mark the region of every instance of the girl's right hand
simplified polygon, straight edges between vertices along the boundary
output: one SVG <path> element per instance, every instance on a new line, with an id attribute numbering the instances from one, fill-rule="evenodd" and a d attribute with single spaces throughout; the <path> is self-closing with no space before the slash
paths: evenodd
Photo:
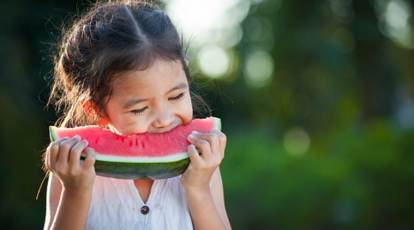
<path id="1" fill-rule="evenodd" d="M 80 192 L 91 191 L 93 186 L 94 180 L 96 175 L 94 166 L 95 160 L 95 155 L 92 148 L 87 148 L 88 144 L 86 140 L 82 140 L 78 135 L 71 138 L 64 138 L 51 142 L 46 151 L 46 155 L 45 160 L 46 168 L 53 172 L 60 180 L 65 191 L 70 192 Z M 80 161 L 81 153 L 84 151 L 88 154 L 84 161 Z"/>

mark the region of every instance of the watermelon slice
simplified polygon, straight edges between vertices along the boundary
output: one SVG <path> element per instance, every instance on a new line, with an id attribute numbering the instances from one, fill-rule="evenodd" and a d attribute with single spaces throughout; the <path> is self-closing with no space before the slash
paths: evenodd
<path id="1" fill-rule="evenodd" d="M 49 126 L 50 136 L 52 141 L 65 137 L 71 137 L 78 135 L 89 142 L 88 146 L 94 149 L 96 154 L 95 171 L 99 175 L 123 179 L 131 179 L 142 178 L 161 179 L 176 176 L 183 173 L 189 164 L 189 158 L 187 152 L 187 147 L 189 143 L 186 137 L 193 131 L 204 132 L 208 132 L 214 129 L 221 130 L 221 119 L 214 117 L 210 117 L 202 119 L 194 119 L 189 124 L 179 126 L 170 131 L 162 133 L 147 133 L 127 135 L 119 135 L 107 129 L 96 126 L 85 126 L 73 128 L 61 128 L 53 126 Z"/>

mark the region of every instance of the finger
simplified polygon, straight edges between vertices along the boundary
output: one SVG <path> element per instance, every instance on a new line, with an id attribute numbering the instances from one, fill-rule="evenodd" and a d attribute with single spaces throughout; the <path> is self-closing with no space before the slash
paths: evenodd
<path id="1" fill-rule="evenodd" d="M 57 163 L 60 167 L 65 166 L 67 165 L 69 158 L 68 160 L 69 153 L 72 147 L 80 138 L 79 136 L 74 136 L 76 137 L 69 138 L 60 142 L 59 147 L 59 155 L 56 161 L 56 165 Z"/>
<path id="2" fill-rule="evenodd" d="M 209 142 L 203 139 L 200 139 L 196 137 L 190 137 L 190 142 L 195 145 L 196 148 L 200 154 L 202 158 L 206 159 L 210 157 L 212 155 L 211 151 L 211 147 Z"/>
<path id="3" fill-rule="evenodd" d="M 193 144 L 190 144 L 189 146 L 188 144 L 187 151 L 191 162 L 195 164 L 199 164 L 202 159 L 199 154 L 199 153 L 196 148 Z"/>
<path id="4" fill-rule="evenodd" d="M 59 152 L 59 142 L 57 141 L 53 141 L 49 146 L 48 151 L 46 155 L 47 157 L 46 162 L 47 160 L 47 165 L 48 169 L 52 170 L 53 171 L 55 167 L 55 165 Z"/>
<path id="5" fill-rule="evenodd" d="M 64 137 L 60 138 L 57 140 L 54 141 L 59 144 L 63 141 L 65 141 L 71 138 L 69 137 Z"/>
<path id="6" fill-rule="evenodd" d="M 220 154 L 220 146 L 217 132 L 214 130 L 210 131 L 212 132 L 206 133 L 197 133 L 197 136 L 200 138 L 209 142 L 211 149 L 211 153 L 216 154 Z"/>
<path id="7" fill-rule="evenodd" d="M 61 142 L 66 140 L 69 138 L 65 137 L 63 138 L 62 138 L 52 142 L 51 143 L 48 148 L 49 153 L 46 154 L 47 158 L 46 160 L 48 167 L 48 169 L 52 170 L 54 168 L 55 164 L 56 161 L 59 155 L 59 146 Z"/>
<path id="8" fill-rule="evenodd" d="M 82 168 L 85 170 L 89 170 L 90 168 L 94 166 L 96 159 L 96 155 L 95 151 L 91 148 L 86 148 L 87 155 L 85 159 L 82 164 Z"/>
<path id="9" fill-rule="evenodd" d="M 226 145 L 227 139 L 226 135 L 220 131 L 218 131 L 218 135 L 220 150 L 221 150 L 220 152 L 222 156 L 222 160 L 224 158 Z"/>
<path id="10" fill-rule="evenodd" d="M 205 162 L 205 161 L 201 156 L 199 152 L 195 146 L 196 145 L 190 144 L 187 149 L 188 155 L 189 153 L 190 163 L 189 168 L 197 169 L 202 168 Z"/>
<path id="11" fill-rule="evenodd" d="M 86 140 L 82 140 L 80 141 L 79 141 L 71 148 L 69 156 L 69 165 L 72 167 L 76 168 L 80 167 L 80 157 L 83 150 L 87 147 L 88 143 Z"/>

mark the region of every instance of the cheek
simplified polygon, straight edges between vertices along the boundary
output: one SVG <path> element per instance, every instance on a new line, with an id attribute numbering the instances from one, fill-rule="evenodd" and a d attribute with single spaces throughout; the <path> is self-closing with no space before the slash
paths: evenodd
<path id="1" fill-rule="evenodd" d="M 151 121 L 151 117 L 146 113 L 140 115 L 130 114 L 126 113 L 122 118 L 122 125 L 124 129 L 127 133 L 140 133 L 147 132 L 147 130 L 150 125 Z"/>
<path id="2" fill-rule="evenodd" d="M 119 133 L 123 134 L 134 133 L 144 130 L 144 126 L 141 122 L 137 122 L 138 120 L 134 115 L 124 112 L 113 107 L 108 106 L 106 109 L 106 112 L 110 123 Z"/>
<path id="3" fill-rule="evenodd" d="M 149 124 L 145 116 L 139 117 L 136 115 L 125 114 L 122 116 L 120 116 L 120 118 L 117 123 L 113 125 L 118 129 L 119 133 L 120 132 L 123 134 L 142 133 L 147 132 L 148 124 Z"/>
<path id="4" fill-rule="evenodd" d="M 191 121 L 193 117 L 193 109 L 191 100 L 190 96 L 187 96 L 185 100 L 183 102 L 182 108 L 180 108 L 180 111 L 182 115 L 184 121 L 187 122 Z"/>

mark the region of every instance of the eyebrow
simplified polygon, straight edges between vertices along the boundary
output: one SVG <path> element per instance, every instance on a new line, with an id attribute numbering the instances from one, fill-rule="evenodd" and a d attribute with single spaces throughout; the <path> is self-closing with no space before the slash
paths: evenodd
<path id="1" fill-rule="evenodd" d="M 124 109 L 128 108 L 136 104 L 150 100 L 148 99 L 129 99 L 123 106 Z M 167 94 L 171 92 L 179 89 L 183 89 L 188 87 L 187 83 L 183 82 L 170 89 L 167 93 Z"/>

